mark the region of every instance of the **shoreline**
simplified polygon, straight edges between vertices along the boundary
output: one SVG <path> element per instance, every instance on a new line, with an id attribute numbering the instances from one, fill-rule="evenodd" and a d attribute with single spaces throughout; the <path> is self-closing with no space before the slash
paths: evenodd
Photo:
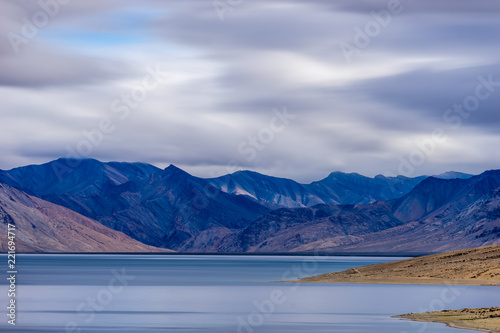
<path id="1" fill-rule="evenodd" d="M 400 285 L 461 285 L 468 286 L 466 285 L 475 286 L 500 286 L 500 281 L 496 280 L 468 279 L 452 279 L 430 278 L 397 277 L 389 278 L 385 277 L 381 278 L 371 277 L 364 277 L 348 278 L 340 276 L 325 277 L 321 276 L 314 276 L 312 277 L 304 278 L 298 281 L 302 283 L 327 283 L 350 284 L 377 284 Z M 284 282 L 298 282 L 296 281 L 281 281 Z"/>
<path id="2" fill-rule="evenodd" d="M 460 250 L 425 256 L 353 268 L 343 271 L 323 274 L 301 279 L 300 282 L 313 283 L 353 283 L 376 284 L 457 285 L 473 285 L 500 286 L 500 245 L 491 245 L 483 247 Z"/>
<path id="3" fill-rule="evenodd" d="M 452 328 L 473 330 L 492 333 L 496 332 L 500 332 L 500 307 L 491 307 L 487 308 L 478 308 L 455 310 L 448 310 L 419 313 L 415 313 L 393 316 L 393 318 L 398 318 L 421 322 L 426 322 L 443 323 Z"/>
<path id="4" fill-rule="evenodd" d="M 292 256 L 323 257 L 379 257 L 400 258 L 419 257 L 428 255 L 428 253 L 364 253 L 322 253 L 300 252 L 223 252 L 178 252 L 174 250 L 165 249 L 165 251 L 157 252 L 21 252 L 17 252 L 20 254 L 33 254 L 37 255 L 52 254 L 68 254 L 72 255 L 77 254 L 126 254 L 149 255 L 165 255 L 163 254 L 172 255 L 208 255 L 231 256 Z M 0 255 L 7 255 L 9 252 L 0 252 Z"/>

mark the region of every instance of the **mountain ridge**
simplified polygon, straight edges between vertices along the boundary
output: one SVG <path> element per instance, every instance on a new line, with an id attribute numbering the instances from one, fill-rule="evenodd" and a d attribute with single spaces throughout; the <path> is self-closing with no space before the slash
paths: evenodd
<path id="1" fill-rule="evenodd" d="M 421 253 L 438 252 L 500 243 L 500 170 L 494 170 L 466 179 L 442 179 L 431 177 L 423 181 L 407 194 L 398 199 L 367 204 L 349 205 L 319 205 L 308 208 L 292 208 L 275 210 L 259 219 L 243 230 L 219 239 L 209 247 L 209 251 L 258 252 L 277 252 L 281 251 L 304 252 L 308 251 L 382 253 L 389 249 L 402 253 Z"/>
<path id="2" fill-rule="evenodd" d="M 400 251 L 427 252 L 418 242 L 429 245 L 431 250 L 452 249 L 452 243 L 432 238 L 428 230 L 442 238 L 458 239 L 462 236 L 464 244 L 491 243 L 497 241 L 496 222 L 496 190 L 500 185 L 500 171 L 492 170 L 473 176 L 453 171 L 432 177 L 425 176 L 410 178 L 404 176 L 390 177 L 379 175 L 372 178 L 355 173 L 333 172 L 319 181 L 303 184 L 290 179 L 269 176 L 250 171 L 241 171 L 215 178 L 198 178 L 172 164 L 162 170 L 144 163 L 102 162 L 92 159 L 79 160 L 60 159 L 42 165 L 22 167 L 0 172 L 0 180 L 29 194 L 72 210 L 148 245 L 190 252 L 225 252 L 344 251 L 385 252 L 396 247 Z M 467 211 L 475 213 L 475 221 Z"/>

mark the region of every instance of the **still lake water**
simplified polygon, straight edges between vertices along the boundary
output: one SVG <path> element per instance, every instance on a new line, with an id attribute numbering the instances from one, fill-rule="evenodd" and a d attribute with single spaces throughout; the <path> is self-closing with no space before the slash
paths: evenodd
<path id="1" fill-rule="evenodd" d="M 500 288 L 475 286 L 424 286 L 278 283 L 273 281 L 307 276 L 400 259 L 384 257 L 240 256 L 154 255 L 20 255 L 17 259 L 18 278 L 17 285 L 17 325 L 13 327 L 7 324 L 5 314 L 0 324 L 0 332 L 34 333 L 61 332 L 113 332 L 146 333 L 174 332 L 299 333 L 333 332 L 338 333 L 404 333 L 473 332 L 449 328 L 441 324 L 418 323 L 391 318 L 391 315 L 424 311 L 428 309 L 499 306 Z M 6 280 L 0 281 L 2 309 L 7 303 Z"/>

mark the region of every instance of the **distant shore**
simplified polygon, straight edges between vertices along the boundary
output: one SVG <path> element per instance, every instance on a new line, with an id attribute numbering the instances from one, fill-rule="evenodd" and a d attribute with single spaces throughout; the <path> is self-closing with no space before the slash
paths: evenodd
<path id="1" fill-rule="evenodd" d="M 493 245 L 477 248 L 461 250 L 397 261 L 355 268 L 344 271 L 324 274 L 302 279 L 300 282 L 319 283 L 348 283 L 381 284 L 452 285 L 477 285 L 500 286 L 500 245 Z"/>
<path id="2" fill-rule="evenodd" d="M 413 314 L 413 313 L 402 315 L 394 316 L 394 318 L 403 318 L 415 321 L 443 323 L 450 327 L 473 330 L 488 332 L 500 332 L 500 307 L 492 307 L 488 308 L 480 308 L 456 310 L 447 310 Z"/>
<path id="3" fill-rule="evenodd" d="M 448 280 L 450 279 L 424 278 L 406 278 L 402 277 L 394 278 L 379 278 L 367 277 L 351 278 L 333 277 L 331 278 L 321 278 L 317 279 L 313 278 L 305 278 L 299 281 L 301 282 L 308 283 L 334 283 L 357 284 L 388 284 L 411 285 L 454 285 L 489 286 L 500 286 L 500 281 L 482 280 L 458 279 Z"/>

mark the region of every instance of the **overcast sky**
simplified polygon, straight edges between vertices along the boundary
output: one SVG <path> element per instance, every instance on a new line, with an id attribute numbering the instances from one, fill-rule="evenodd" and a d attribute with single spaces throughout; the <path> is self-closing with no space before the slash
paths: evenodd
<path id="1" fill-rule="evenodd" d="M 142 161 L 162 167 L 174 164 L 195 175 L 205 177 L 221 175 L 241 168 L 306 182 L 323 178 L 333 171 L 356 172 L 370 176 L 402 174 L 413 176 L 454 170 L 473 173 L 500 168 L 500 15 L 500 2 L 496 0 L 413 0 L 389 1 L 367 0 L 350 1 L 304 0 L 184 0 L 180 1 L 48 0 L 34 1 L 0 0 L 0 169 L 7 169 L 23 165 L 43 163 L 61 157 L 90 157 L 105 161 Z"/>

